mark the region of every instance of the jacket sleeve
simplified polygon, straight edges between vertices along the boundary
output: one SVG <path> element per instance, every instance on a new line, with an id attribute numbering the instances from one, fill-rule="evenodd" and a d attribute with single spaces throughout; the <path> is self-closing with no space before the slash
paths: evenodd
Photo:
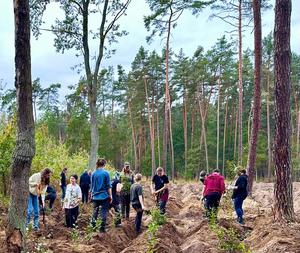
<path id="1" fill-rule="evenodd" d="M 32 187 L 38 186 L 40 183 L 39 176 L 38 172 L 37 174 L 33 174 L 29 179 L 29 186 Z"/>
<path id="2" fill-rule="evenodd" d="M 223 194 L 225 193 L 225 181 L 223 176 L 220 180 L 220 186 L 222 195 Z"/>
<path id="3" fill-rule="evenodd" d="M 236 183 L 236 185 L 238 188 L 239 189 L 246 189 L 246 180 L 240 177 L 239 177 Z"/>

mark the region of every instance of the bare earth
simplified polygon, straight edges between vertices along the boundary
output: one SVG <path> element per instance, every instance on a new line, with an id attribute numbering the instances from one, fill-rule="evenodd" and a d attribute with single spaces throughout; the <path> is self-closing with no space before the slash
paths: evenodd
<path id="1" fill-rule="evenodd" d="M 78 235 L 74 240 L 74 233 L 63 226 L 64 222 L 64 212 L 56 205 L 56 210 L 46 217 L 46 223 L 41 225 L 41 229 L 39 233 L 30 232 L 28 236 L 28 245 L 27 252 L 53 252 L 57 253 L 86 252 L 107 252 L 111 253 L 118 252 L 149 252 L 149 235 L 146 230 L 151 218 L 145 214 L 143 218 L 143 232 L 137 236 L 134 230 L 134 214 L 133 210 L 129 221 L 123 221 L 121 228 L 115 228 L 112 224 L 112 214 L 108 221 L 109 226 L 106 234 L 93 233 L 90 241 L 86 239 L 86 228 L 89 222 L 91 210 L 82 210 L 78 220 L 79 230 Z M 203 208 L 201 203 L 197 198 L 201 192 L 199 183 L 179 183 L 171 185 L 171 193 L 167 208 L 167 223 L 160 228 L 157 234 L 157 242 L 154 248 L 154 252 L 159 252 L 210 253 L 224 252 L 219 249 L 219 242 L 215 233 L 210 229 L 207 221 L 203 217 Z M 282 224 L 274 222 L 272 213 L 273 197 L 273 183 L 256 183 L 254 187 L 253 199 L 247 199 L 244 204 L 246 226 L 239 226 L 235 221 L 235 214 L 227 209 L 221 208 L 218 218 L 219 225 L 226 228 L 233 227 L 237 230 L 243 242 L 254 252 L 260 253 L 291 252 L 300 252 L 300 223 Z M 0 252 L 5 252 L 5 241 L 4 222 L 7 210 L 0 206 Z M 300 214 L 300 183 L 294 183 L 294 208 L 299 222 Z M 147 208 L 155 205 L 150 193 L 150 186 L 145 186 L 144 190 Z"/>

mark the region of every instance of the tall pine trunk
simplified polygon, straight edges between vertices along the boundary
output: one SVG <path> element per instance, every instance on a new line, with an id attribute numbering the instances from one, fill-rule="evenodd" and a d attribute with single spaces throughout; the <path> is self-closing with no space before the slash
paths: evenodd
<path id="1" fill-rule="evenodd" d="M 253 0 L 254 27 L 254 43 L 255 59 L 254 82 L 254 92 L 253 115 L 253 121 L 252 125 L 250 145 L 248 157 L 248 164 L 247 168 L 248 172 L 248 189 L 250 194 L 252 193 L 252 189 L 254 177 L 255 169 L 256 156 L 257 140 L 260 126 L 261 108 L 261 77 L 262 55 L 262 43 L 261 20 L 261 11 L 260 0 Z"/>
<path id="2" fill-rule="evenodd" d="M 290 106 L 291 86 L 290 67 L 291 61 L 290 36 L 291 0 L 276 0 L 275 9 L 275 17 L 274 40 L 275 45 L 274 58 L 275 82 L 275 113 L 274 160 L 276 178 L 274 190 L 275 200 L 275 218 L 278 220 L 294 221 L 295 217 L 293 205 L 293 188 L 291 174 L 292 169 L 291 158 L 291 145 L 290 141 L 291 133 L 291 115 Z"/>
<path id="3" fill-rule="evenodd" d="M 186 86 L 184 83 L 183 106 L 183 120 L 184 138 L 184 150 L 185 168 L 185 176 L 187 176 L 187 170 L 188 162 L 187 164 L 188 154 L 188 140 L 187 117 L 187 95 Z"/>
<path id="4" fill-rule="evenodd" d="M 220 127 L 220 111 L 221 89 L 221 78 L 220 80 L 221 72 L 220 75 L 218 79 L 218 93 L 217 110 L 217 144 L 216 161 L 216 169 L 219 169 L 219 143 Z"/>
<path id="5" fill-rule="evenodd" d="M 228 108 L 228 102 L 226 99 L 225 111 L 224 124 L 223 141 L 223 152 L 222 169 L 222 173 L 225 177 L 225 162 L 226 146 L 226 138 L 227 124 Z"/>
<path id="6" fill-rule="evenodd" d="M 153 177 L 154 175 L 156 170 L 155 157 L 155 149 L 154 136 L 154 132 L 153 123 L 151 119 L 151 113 L 149 100 L 148 95 L 147 79 L 145 77 L 144 79 L 144 83 L 146 98 L 148 114 L 148 118 L 149 128 L 150 136 L 151 154 L 152 173 L 151 173 Z"/>
<path id="7" fill-rule="evenodd" d="M 130 100 L 128 100 L 128 109 L 130 120 L 131 127 L 132 133 L 132 140 L 134 152 L 134 169 L 137 173 L 138 171 L 138 152 L 136 142 L 136 133 L 133 122 L 133 118 L 132 116 Z"/>
<path id="8" fill-rule="evenodd" d="M 239 0 L 239 4 L 238 8 L 239 12 L 238 19 L 238 38 L 239 42 L 238 51 L 239 60 L 238 67 L 238 81 L 239 97 L 238 124 L 238 164 L 242 166 L 243 156 L 243 79 L 242 81 L 243 66 L 242 37 L 242 0 Z"/>
<path id="9" fill-rule="evenodd" d="M 30 48 L 30 25 L 29 4 L 29 0 L 14 0 L 15 37 L 15 83 L 17 98 L 17 137 L 15 149 L 13 155 L 11 174 L 11 188 L 10 205 L 8 213 L 8 218 L 6 232 L 7 252 L 20 252 L 23 250 L 25 241 L 26 214 L 29 188 L 28 184 L 30 168 L 35 152 L 34 129 L 34 125 L 32 101 L 31 61 Z"/>
<path id="10" fill-rule="evenodd" d="M 272 157 L 271 142 L 271 138 L 270 121 L 270 75 L 268 70 L 267 79 L 267 95 L 266 99 L 267 121 L 267 132 L 268 152 L 268 179 L 270 182 L 272 175 Z"/>

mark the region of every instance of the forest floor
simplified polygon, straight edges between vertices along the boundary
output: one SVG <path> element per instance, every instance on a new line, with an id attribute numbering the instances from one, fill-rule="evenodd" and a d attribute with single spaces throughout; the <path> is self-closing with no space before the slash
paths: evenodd
<path id="1" fill-rule="evenodd" d="M 150 244 L 149 233 L 147 228 L 151 220 L 150 215 L 143 215 L 143 232 L 137 236 L 134 229 L 134 220 L 135 214 L 133 209 L 129 221 L 123 221 L 122 226 L 117 228 L 113 227 L 113 214 L 109 215 L 107 234 L 93 233 L 87 231 L 91 213 L 91 209 L 82 210 L 78 220 L 78 230 L 71 230 L 64 227 L 64 214 L 57 201 L 56 209 L 51 214 L 47 215 L 45 224 L 42 223 L 40 232 L 28 232 L 28 247 L 26 252 L 70 253 L 81 252 L 107 252 L 111 253 L 118 252 L 182 252 L 191 253 L 244 252 L 271 253 L 280 252 L 300 252 L 300 183 L 294 183 L 294 207 L 298 222 L 288 224 L 274 223 L 272 211 L 273 199 L 273 184 L 265 183 L 254 184 L 253 199 L 247 199 L 244 204 L 245 218 L 245 225 L 241 226 L 235 222 L 235 215 L 230 206 L 229 197 L 224 198 L 218 216 L 217 226 L 213 229 L 203 215 L 203 206 L 197 198 L 200 194 L 199 183 L 180 183 L 171 185 L 170 197 L 167 208 L 167 222 L 158 229 L 152 248 Z M 0 252 L 5 252 L 5 243 L 4 221 L 8 210 L 2 207 L 0 202 Z M 147 185 L 144 189 L 146 206 L 150 208 L 154 206 L 154 202 L 150 195 L 150 189 Z M 221 250 L 221 245 L 228 249 Z M 230 252 L 229 248 L 236 248 Z"/>

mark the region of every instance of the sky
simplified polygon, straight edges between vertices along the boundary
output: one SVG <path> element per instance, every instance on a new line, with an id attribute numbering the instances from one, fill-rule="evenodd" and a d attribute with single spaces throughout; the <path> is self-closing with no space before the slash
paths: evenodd
<path id="1" fill-rule="evenodd" d="M 49 32 L 43 32 L 37 41 L 33 36 L 31 41 L 32 80 L 39 77 L 44 88 L 53 83 L 61 83 L 63 88 L 60 95 L 62 97 L 68 93 L 67 86 L 77 83 L 81 75 L 72 69 L 73 66 L 82 62 L 82 58 L 75 57 L 75 50 L 67 51 L 63 54 L 57 53 L 53 45 L 54 36 Z M 127 12 L 127 16 L 121 18 L 121 28 L 130 33 L 127 36 L 120 38 L 118 43 L 113 46 L 117 51 L 110 59 L 103 59 L 102 67 L 122 65 L 128 71 L 135 56 L 140 46 L 144 46 L 148 50 L 155 50 L 160 53 L 165 44 L 163 38 L 156 37 L 151 45 L 147 44 L 145 39 L 148 34 L 144 26 L 143 17 L 151 12 L 144 0 L 132 0 L 131 4 Z M 200 44 L 206 50 L 210 49 L 224 33 L 233 29 L 222 21 L 217 19 L 208 19 L 212 11 L 207 8 L 197 17 L 193 16 L 189 11 L 185 11 L 180 18 L 171 38 L 171 48 L 177 54 L 181 47 L 186 55 L 191 56 Z M 0 0 L 0 85 L 5 86 L 5 89 L 14 88 L 14 27 L 13 4 L 13 0 Z M 296 16 L 296 10 L 300 10 L 300 0 L 292 0 L 293 8 L 291 22 L 291 49 L 300 55 L 300 15 Z M 262 31 L 264 36 L 273 31 L 274 25 L 274 8 L 262 13 Z M 49 28 L 54 19 L 62 15 L 61 11 L 56 3 L 51 3 L 48 8 L 45 14 L 46 23 L 41 27 Z M 243 49 L 249 48 L 253 48 L 253 33 L 249 30 L 245 32 L 243 40 Z M 91 48 L 91 53 L 95 53 L 97 46 L 95 42 Z M 272 0 L 273 8 L 275 0 Z"/>

